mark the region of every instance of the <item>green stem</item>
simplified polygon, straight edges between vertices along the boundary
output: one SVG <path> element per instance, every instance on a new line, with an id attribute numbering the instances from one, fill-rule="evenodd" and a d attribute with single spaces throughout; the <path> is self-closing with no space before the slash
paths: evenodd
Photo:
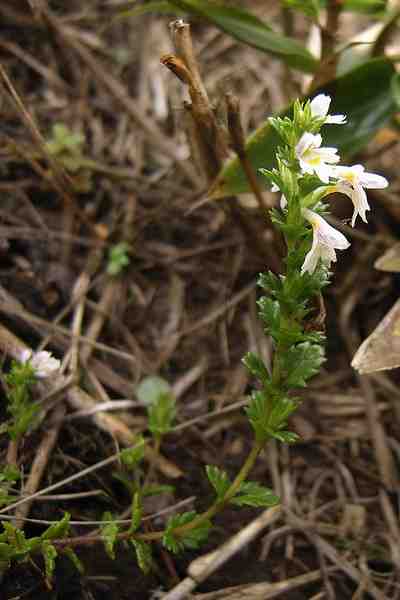
<path id="1" fill-rule="evenodd" d="M 241 484 L 245 481 L 265 443 L 264 441 L 255 441 L 253 446 L 250 452 L 236 477 L 227 491 L 223 499 L 215 502 L 204 512 L 188 523 L 174 529 L 173 531 L 175 535 L 180 535 L 197 527 L 202 523 L 210 519 L 223 509 L 230 499 L 235 496 Z M 98 534 L 92 536 L 83 536 L 72 538 L 68 538 L 53 540 L 52 542 L 57 548 L 91 545 L 103 540 Z M 132 539 L 137 539 L 143 541 L 152 542 L 160 540 L 165 535 L 165 530 L 153 532 L 131 534 L 128 530 L 117 535 L 117 540 Z"/>
<path id="2" fill-rule="evenodd" d="M 157 435 L 154 441 L 154 445 L 153 449 L 154 453 L 150 464 L 149 469 L 144 482 L 143 487 L 151 483 L 154 473 L 155 467 L 160 451 L 161 443 L 162 439 L 161 435 Z"/>
<path id="3" fill-rule="evenodd" d="M 210 519 L 223 509 L 225 506 L 235 495 L 253 467 L 257 458 L 265 443 L 265 441 L 258 441 L 256 440 L 250 452 L 236 477 L 228 489 L 223 499 L 215 501 L 206 511 L 188 523 L 179 527 L 174 530 L 174 533 L 179 535 L 183 533 L 196 528 L 205 521 Z"/>

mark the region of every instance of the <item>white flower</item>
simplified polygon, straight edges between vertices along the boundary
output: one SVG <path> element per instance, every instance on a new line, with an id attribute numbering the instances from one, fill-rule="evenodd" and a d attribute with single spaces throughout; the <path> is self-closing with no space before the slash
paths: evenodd
<path id="1" fill-rule="evenodd" d="M 21 352 L 20 357 L 20 362 L 25 363 L 29 361 L 35 372 L 36 377 L 41 378 L 46 378 L 52 375 L 60 368 L 60 361 L 52 357 L 51 353 L 46 351 L 42 351 L 34 353 L 30 349 L 26 349 Z"/>
<path id="2" fill-rule="evenodd" d="M 295 153 L 296 157 L 299 161 L 302 173 L 315 173 L 325 183 L 329 183 L 329 177 L 332 176 L 332 167 L 328 165 L 338 163 L 341 158 L 336 154 L 338 149 L 330 147 L 321 148 L 322 138 L 320 134 L 314 135 L 306 131 L 300 139 L 295 148 Z"/>
<path id="3" fill-rule="evenodd" d="M 328 112 L 331 101 L 331 99 L 328 95 L 318 94 L 310 103 L 310 107 L 312 116 L 315 117 L 325 118 L 325 124 L 342 124 L 346 123 L 346 116 L 341 114 L 337 115 L 328 115 Z"/>
<path id="4" fill-rule="evenodd" d="M 333 176 L 339 179 L 335 185 L 333 191 L 345 194 L 353 201 L 354 209 L 351 224 L 354 227 L 358 214 L 364 222 L 367 222 L 366 215 L 366 211 L 370 209 L 364 189 L 382 189 L 388 187 L 388 181 L 382 176 L 372 173 L 366 172 L 363 166 L 358 164 L 353 166 L 343 166 L 333 167 Z"/>
<path id="5" fill-rule="evenodd" d="M 320 258 L 329 267 L 331 262 L 336 262 L 336 256 L 335 249 L 343 250 L 351 246 L 345 236 L 331 226 L 319 215 L 313 211 L 305 208 L 301 210 L 303 215 L 312 226 L 313 232 L 313 237 L 312 246 L 310 250 L 307 254 L 301 269 L 302 275 L 306 272 L 312 274 L 315 270 Z"/>

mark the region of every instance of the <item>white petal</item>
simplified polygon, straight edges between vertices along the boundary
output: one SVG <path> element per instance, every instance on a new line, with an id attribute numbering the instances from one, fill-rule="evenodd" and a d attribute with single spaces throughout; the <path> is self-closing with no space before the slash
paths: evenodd
<path id="1" fill-rule="evenodd" d="M 310 104 L 311 112 L 313 117 L 324 117 L 327 115 L 331 101 L 331 98 L 327 95 L 323 94 L 319 94 L 312 100 Z"/>
<path id="2" fill-rule="evenodd" d="M 308 173 L 312 174 L 314 171 L 316 169 L 307 162 L 305 160 L 299 159 L 299 162 L 301 170 L 304 173 Z"/>
<path id="3" fill-rule="evenodd" d="M 313 135 L 314 140 L 313 143 L 314 147 L 319 148 L 321 146 L 322 140 L 322 136 L 319 134 L 315 134 L 317 135 Z"/>
<path id="4" fill-rule="evenodd" d="M 335 249 L 344 249 L 348 248 L 350 244 L 345 236 L 331 226 L 317 213 L 308 209 L 303 209 L 301 214 L 311 223 L 313 230 L 313 241 L 311 249 L 306 256 L 301 270 L 302 274 L 306 271 L 312 273 L 315 269 L 320 257 L 329 266 L 331 262 L 336 261 L 336 256 Z"/>
<path id="5" fill-rule="evenodd" d="M 347 249 L 350 245 L 350 243 L 344 235 L 340 232 L 328 224 L 325 220 L 321 218 L 323 225 L 321 224 L 318 231 L 319 242 L 332 248 L 341 249 Z"/>
<path id="6" fill-rule="evenodd" d="M 287 205 L 288 204 L 286 199 L 284 195 L 282 193 L 280 200 L 280 208 L 283 210 Z"/>
<path id="7" fill-rule="evenodd" d="M 319 248 L 315 238 L 314 238 L 312 247 L 305 257 L 301 270 L 301 274 L 304 274 L 305 271 L 311 274 L 314 272 L 318 263 L 320 256 Z"/>
<path id="8" fill-rule="evenodd" d="M 332 172 L 331 167 L 324 163 L 322 163 L 314 168 L 315 172 L 319 178 L 323 183 L 329 183 L 329 177 L 332 176 Z"/>
<path id="9" fill-rule="evenodd" d="M 367 222 L 366 215 L 366 211 L 370 209 L 367 199 L 367 195 L 361 185 L 355 185 L 353 194 L 352 198 L 354 206 L 354 210 L 351 224 L 354 227 L 357 215 L 357 213 L 366 224 Z"/>
<path id="10" fill-rule="evenodd" d="M 325 123 L 328 124 L 345 124 L 347 121 L 346 115 L 339 114 L 337 115 L 328 115 L 326 118 Z"/>
<path id="11" fill-rule="evenodd" d="M 314 236 L 318 237 L 318 241 L 323 244 L 333 248 L 342 249 L 349 248 L 350 244 L 343 234 L 330 225 L 330 224 L 317 213 L 308 209 L 303 209 L 302 212 L 303 216 L 310 222 L 313 227 L 314 232 Z"/>
<path id="12" fill-rule="evenodd" d="M 338 150 L 337 148 L 331 147 L 324 147 L 322 148 L 316 149 L 315 148 L 314 153 L 319 155 L 324 162 L 333 163 L 335 163 L 339 162 L 340 158 L 337 154 Z"/>
<path id="13" fill-rule="evenodd" d="M 321 260 L 329 267 L 331 262 L 336 262 L 337 260 L 336 254 L 334 248 L 327 246 L 321 245 L 320 252 Z"/>
<path id="14" fill-rule="evenodd" d="M 20 362 L 24 364 L 25 363 L 31 359 L 32 355 L 32 351 L 29 349 L 25 349 L 20 353 L 19 358 Z"/>
<path id="15" fill-rule="evenodd" d="M 51 375 L 60 368 L 60 361 L 52 356 L 50 352 L 44 351 L 33 354 L 31 361 L 32 367 L 34 368 L 36 376 L 40 378 L 45 378 Z"/>
<path id="16" fill-rule="evenodd" d="M 341 178 L 351 183 L 355 180 L 358 180 L 362 175 L 364 171 L 364 167 L 361 165 L 357 165 L 349 166 L 342 165 L 335 167 L 335 177 L 341 179 Z"/>
<path id="17" fill-rule="evenodd" d="M 389 184 L 386 178 L 382 176 L 372 173 L 364 172 L 360 178 L 361 185 L 367 189 L 381 189 L 386 188 Z"/>
<path id="18" fill-rule="evenodd" d="M 301 137 L 295 148 L 295 153 L 297 158 L 300 158 L 308 149 L 315 148 L 320 146 L 322 142 L 322 137 L 318 134 L 314 135 L 306 131 Z"/>

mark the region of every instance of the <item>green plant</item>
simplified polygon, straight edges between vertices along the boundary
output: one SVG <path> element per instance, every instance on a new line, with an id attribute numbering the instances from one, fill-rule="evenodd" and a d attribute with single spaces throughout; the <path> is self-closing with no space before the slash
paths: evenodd
<path id="1" fill-rule="evenodd" d="M 8 374 L 5 375 L 5 380 L 7 387 L 7 411 L 11 416 L 10 420 L 4 425 L 3 430 L 7 431 L 11 439 L 16 440 L 20 438 L 34 425 L 39 412 L 39 404 L 31 399 L 31 389 L 37 379 L 49 377 L 59 368 L 60 362 L 56 359 L 52 357 L 50 353 L 45 351 L 36 353 L 27 350 L 22 353 L 19 361 L 12 361 L 11 368 Z"/>
<path id="2" fill-rule="evenodd" d="M 81 168 L 83 159 L 82 150 L 86 138 L 81 134 L 72 132 L 64 123 L 55 123 L 52 128 L 52 137 L 47 141 L 46 146 L 48 152 L 55 157 L 57 157 L 67 170 L 73 173 L 77 172 Z"/>
<path id="3" fill-rule="evenodd" d="M 18 530 L 7 524 L 0 540 L 0 557 L 6 561 L 23 558 L 40 550 L 45 558 L 47 574 L 51 574 L 56 553 L 81 544 L 102 541 L 109 555 L 114 558 L 117 543 L 127 541 L 133 546 L 138 563 L 145 572 L 152 568 L 151 542 L 159 541 L 169 551 L 177 553 L 187 548 L 198 548 L 207 538 L 215 516 L 229 504 L 236 506 L 271 507 L 279 503 L 279 498 L 268 488 L 247 479 L 261 451 L 270 440 L 293 444 L 299 437 L 289 429 L 289 418 L 299 405 L 298 390 L 305 387 L 309 379 L 318 372 L 324 360 L 324 338 L 316 301 L 330 281 L 330 266 L 336 259 L 336 250 L 346 250 L 350 245 L 345 236 L 328 223 L 329 206 L 322 201 L 335 192 L 348 196 L 353 205 L 353 227 L 358 216 L 365 222 L 369 206 L 364 188 L 383 188 L 389 184 L 382 176 L 366 172 L 361 165 L 340 166 L 337 148 L 323 146 L 320 131 L 324 125 L 343 126 L 346 122 L 346 116 L 328 114 L 330 97 L 320 94 L 310 101 L 295 101 L 291 116 L 271 118 L 270 125 L 281 141 L 276 154 L 276 167 L 262 170 L 262 174 L 281 195 L 280 208 L 271 211 L 272 220 L 283 236 L 286 248 L 283 273 L 265 272 L 258 277 L 262 294 L 258 301 L 259 314 L 266 333 L 273 341 L 273 355 L 271 364 L 266 364 L 255 353 L 248 353 L 242 360 L 256 383 L 250 395 L 246 412 L 253 434 L 253 442 L 248 455 L 235 477 L 230 478 L 227 472 L 213 465 L 206 466 L 206 474 L 214 492 L 214 499 L 209 508 L 201 513 L 190 511 L 173 515 L 162 530 L 148 531 L 143 528 L 143 498 L 147 495 L 171 490 L 151 483 L 152 469 L 164 437 L 174 430 L 176 403 L 172 389 L 166 381 L 158 377 L 150 377 L 142 381 L 137 390 L 137 398 L 147 409 L 149 438 L 140 437 L 131 449 L 123 450 L 120 455 L 125 471 L 120 479 L 131 495 L 131 519 L 127 527 L 117 521 L 110 512 L 104 513 L 100 536 L 85 538 L 65 538 L 68 522 L 67 517 L 46 535 L 28 540 Z M 153 452 L 149 472 L 144 476 L 142 465 L 146 446 L 151 444 Z"/>

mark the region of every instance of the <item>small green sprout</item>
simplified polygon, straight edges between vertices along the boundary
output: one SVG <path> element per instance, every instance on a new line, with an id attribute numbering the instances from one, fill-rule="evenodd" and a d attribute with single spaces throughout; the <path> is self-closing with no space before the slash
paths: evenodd
<path id="1" fill-rule="evenodd" d="M 47 141 L 46 146 L 49 153 L 60 161 L 66 169 L 72 173 L 76 173 L 82 166 L 82 148 L 85 142 L 85 138 L 82 134 L 73 132 L 64 123 L 55 123 L 52 128 L 52 137 Z"/>
<path id="2" fill-rule="evenodd" d="M 130 248 L 128 244 L 122 241 L 121 243 L 114 245 L 110 250 L 108 259 L 107 272 L 110 275 L 114 276 L 118 275 L 122 272 L 124 268 L 128 266 L 130 262 L 129 253 Z"/>

